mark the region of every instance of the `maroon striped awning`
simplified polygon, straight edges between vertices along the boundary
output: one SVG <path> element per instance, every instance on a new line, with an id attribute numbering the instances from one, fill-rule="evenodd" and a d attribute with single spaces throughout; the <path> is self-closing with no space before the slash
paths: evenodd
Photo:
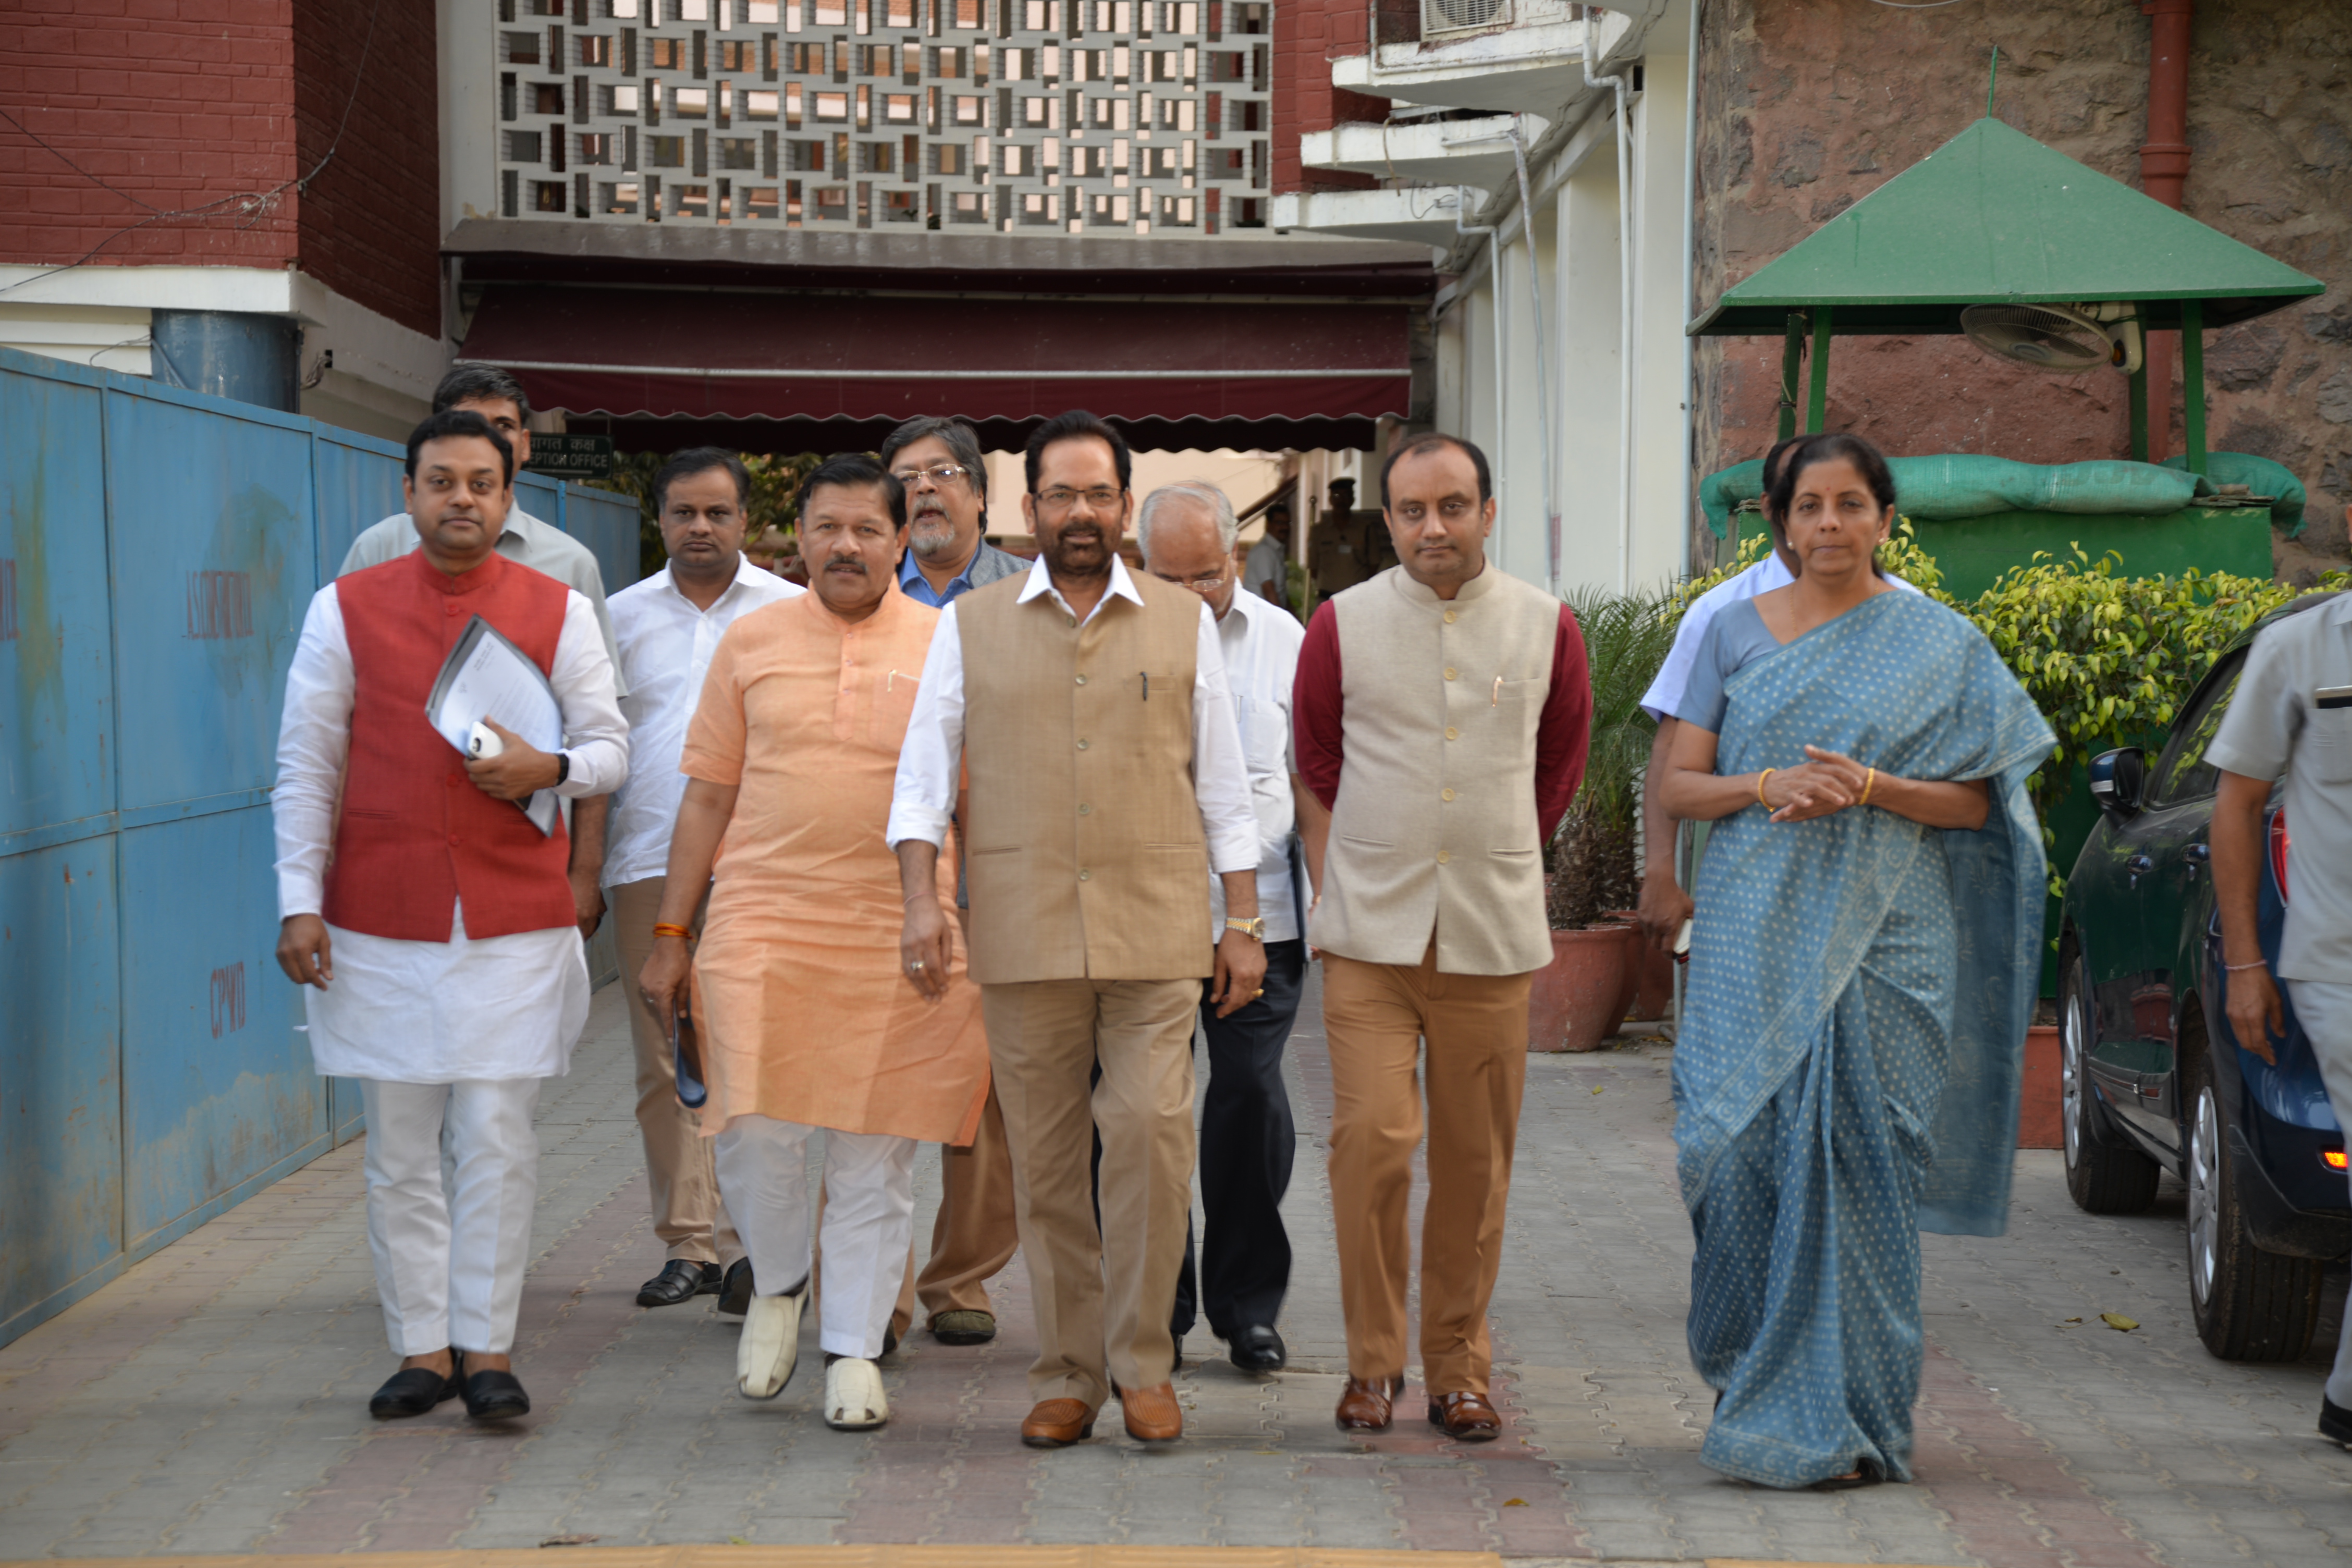
<path id="1" fill-rule="evenodd" d="M 894 421 L 924 414 L 1022 424 L 1078 406 L 1122 422 L 1371 420 L 1409 411 L 1409 305 L 1390 301 L 1284 301 L 795 293 L 728 289 L 497 285 L 483 295 L 458 359 L 514 371 L 537 407 L 614 418 Z"/>

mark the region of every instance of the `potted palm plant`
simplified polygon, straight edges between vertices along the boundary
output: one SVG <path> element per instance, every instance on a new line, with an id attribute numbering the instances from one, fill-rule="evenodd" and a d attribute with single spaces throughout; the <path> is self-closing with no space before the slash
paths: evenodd
<path id="1" fill-rule="evenodd" d="M 1593 1049 L 1623 1020 L 1634 980 L 1638 933 L 1615 915 L 1634 904 L 1639 889 L 1638 829 L 1643 773 L 1657 725 L 1639 705 L 1673 644 L 1682 601 L 1669 594 L 1587 589 L 1568 595 L 1584 639 L 1594 702 L 1586 768 L 1578 794 L 1545 851 L 1546 888 L 1554 958 L 1535 978 L 1530 997 L 1530 1049 L 1580 1052 Z"/>

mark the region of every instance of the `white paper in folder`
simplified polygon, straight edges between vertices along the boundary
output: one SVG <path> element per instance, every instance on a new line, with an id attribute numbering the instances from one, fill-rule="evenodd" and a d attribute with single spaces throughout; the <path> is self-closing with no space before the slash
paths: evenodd
<path id="1" fill-rule="evenodd" d="M 425 707 L 428 722 L 462 754 L 474 756 L 471 735 L 478 721 L 491 719 L 542 752 L 562 750 L 562 722 L 560 703 L 551 683 L 538 665 L 478 615 L 471 620 L 452 648 L 437 676 Z M 543 835 L 551 834 L 559 815 L 559 801 L 552 790 L 542 790 L 516 804 Z"/>

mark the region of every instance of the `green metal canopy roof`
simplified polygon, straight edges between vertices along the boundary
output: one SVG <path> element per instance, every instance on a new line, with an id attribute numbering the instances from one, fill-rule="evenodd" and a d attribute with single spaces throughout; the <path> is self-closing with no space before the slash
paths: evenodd
<path id="1" fill-rule="evenodd" d="M 1686 329 L 1691 335 L 1781 335 L 1790 311 L 1829 305 L 1836 334 L 1958 333 L 1959 308 L 1979 303 L 2138 301 L 2146 328 L 2167 331 L 2181 325 L 2180 301 L 2202 300 L 2204 327 L 2227 326 L 2324 291 L 2326 285 L 1987 117 L 1844 211 L 1736 287 Z"/>

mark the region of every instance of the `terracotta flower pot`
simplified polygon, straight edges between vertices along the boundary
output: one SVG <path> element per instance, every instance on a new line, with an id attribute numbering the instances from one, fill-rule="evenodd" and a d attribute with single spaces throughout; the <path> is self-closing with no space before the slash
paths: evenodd
<path id="1" fill-rule="evenodd" d="M 1529 998 L 1529 1050 L 1547 1052 L 1594 1050 L 1621 1023 L 1630 978 L 1628 963 L 1631 934 L 1625 926 L 1612 924 L 1577 931 L 1552 931 L 1553 959 L 1534 975 Z"/>
<path id="2" fill-rule="evenodd" d="M 2063 1123 L 2060 1030 L 2056 1025 L 2029 1026 L 2025 1042 L 2017 1147 L 2031 1149 L 2059 1149 L 2063 1147 Z"/>
<path id="3" fill-rule="evenodd" d="M 1649 1020 L 1669 1017 L 1673 1004 L 1674 962 L 1671 954 L 1654 950 L 1641 935 L 1637 911 L 1613 911 L 1608 918 L 1633 929 L 1629 949 L 1628 972 L 1632 985 L 1623 1016 L 1630 1019 Z"/>

